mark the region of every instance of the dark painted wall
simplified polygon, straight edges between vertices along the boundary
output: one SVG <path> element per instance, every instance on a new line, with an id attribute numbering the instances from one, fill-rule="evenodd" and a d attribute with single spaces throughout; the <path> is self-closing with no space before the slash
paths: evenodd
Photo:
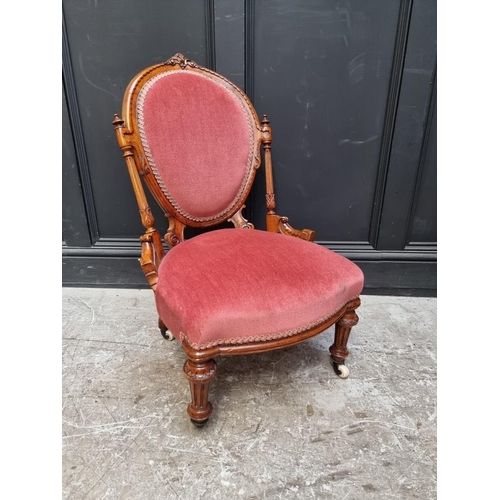
<path id="1" fill-rule="evenodd" d="M 114 113 L 120 111 L 124 88 L 137 72 L 178 52 L 220 72 L 245 89 L 260 115 L 267 113 L 273 126 L 273 153 L 278 212 L 289 216 L 294 226 L 315 228 L 318 242 L 356 261 L 366 273 L 366 291 L 400 294 L 432 294 L 436 286 L 436 0 L 182 0 L 168 2 L 121 0 L 95 3 L 84 0 L 64 0 L 63 45 L 63 276 L 65 285 L 147 286 L 137 261 L 139 250 L 137 239 L 142 230 L 128 176 L 110 122 Z M 264 177 L 260 171 L 246 211 L 258 228 L 265 228 Z M 157 221 L 164 219 L 157 210 Z"/>

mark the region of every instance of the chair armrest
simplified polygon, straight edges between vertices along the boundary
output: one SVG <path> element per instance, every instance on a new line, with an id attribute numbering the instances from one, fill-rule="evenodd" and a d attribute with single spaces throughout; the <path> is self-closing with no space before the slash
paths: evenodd
<path id="1" fill-rule="evenodd" d="M 139 259 L 140 264 L 151 288 L 155 291 L 158 279 L 158 272 L 159 266 L 165 254 L 159 233 L 156 229 L 148 229 L 145 234 L 140 237 L 141 247 L 141 256 Z"/>
<path id="2" fill-rule="evenodd" d="M 269 232 L 273 232 L 295 237 L 308 241 L 314 241 L 315 231 L 308 229 L 297 230 L 291 226 L 288 222 L 288 218 L 275 214 L 266 214 L 267 230 Z"/>
<path id="3" fill-rule="evenodd" d="M 266 205 L 267 209 L 266 224 L 268 232 L 280 233 L 284 235 L 295 237 L 311 242 L 314 240 L 315 232 L 308 229 L 298 230 L 293 228 L 288 222 L 288 218 L 275 214 L 276 205 L 273 181 L 271 152 L 272 134 L 270 122 L 265 114 L 261 123 L 261 140 L 264 151 L 264 155 L 266 178 Z"/>

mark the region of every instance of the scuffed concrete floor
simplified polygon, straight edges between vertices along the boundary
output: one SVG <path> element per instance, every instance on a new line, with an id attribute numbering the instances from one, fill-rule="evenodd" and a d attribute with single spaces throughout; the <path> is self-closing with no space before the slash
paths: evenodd
<path id="1" fill-rule="evenodd" d="M 298 346 L 265 354 L 219 359 L 217 376 L 210 389 L 214 412 L 208 424 L 200 430 L 192 425 L 186 413 L 190 389 L 181 369 L 185 358 L 178 342 L 164 341 L 157 328 L 153 294 L 150 290 L 63 289 L 63 499 L 189 499 L 436 499 L 436 299 L 364 296 L 359 311 L 360 323 L 351 331 L 349 364 L 351 375 L 346 381 L 336 377 L 329 363 L 327 350 L 333 339 L 333 328 Z"/>

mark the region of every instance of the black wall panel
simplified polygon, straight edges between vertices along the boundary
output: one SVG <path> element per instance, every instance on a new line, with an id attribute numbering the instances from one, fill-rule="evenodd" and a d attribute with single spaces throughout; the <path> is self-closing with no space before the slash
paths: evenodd
<path id="1" fill-rule="evenodd" d="M 414 205 L 414 211 L 410 220 L 410 227 L 408 233 L 409 245 L 436 245 L 437 241 L 437 152 L 437 117 L 435 107 L 431 111 L 432 116 L 429 127 L 428 141 L 423 152 L 420 168 L 420 176 L 417 180 L 415 188 Z"/>
<path id="2" fill-rule="evenodd" d="M 423 158 L 432 122 L 432 117 L 435 107 L 436 39 L 435 2 L 427 0 L 415 0 L 411 13 L 411 18 L 396 117 L 379 231 L 375 247 L 391 250 L 403 250 L 408 242 L 410 225 L 415 202 Z M 429 203 L 433 204 L 435 213 L 436 200 L 429 191 Z M 428 161 L 432 161 L 430 156 L 437 154 L 435 149 L 430 151 Z M 436 241 L 436 236 L 429 233 L 428 237 Z M 435 128 L 431 133 L 436 134 Z"/>
<path id="3" fill-rule="evenodd" d="M 273 158 L 276 171 L 276 189 L 280 212 L 285 213 L 300 227 L 314 224 L 318 241 L 343 241 L 368 243 L 372 209 L 384 123 L 384 115 L 389 88 L 399 8 L 398 3 L 390 0 L 377 2 L 362 0 L 332 2 L 327 0 L 277 1 L 261 0 L 255 4 L 255 45 L 254 102 L 259 113 L 267 113 L 273 126 L 274 135 Z M 266 212 L 260 211 L 260 220 Z"/>
<path id="4" fill-rule="evenodd" d="M 288 216 L 295 227 L 315 228 L 319 243 L 356 261 L 365 271 L 367 292 L 406 294 L 428 294 L 435 290 L 436 232 L 436 71 L 435 0 L 170 0 L 88 2 L 81 0 L 64 0 L 63 53 L 63 277 L 67 286 L 146 286 L 136 259 L 139 254 L 138 236 L 143 233 L 128 175 L 110 123 L 115 112 L 120 112 L 124 88 L 138 71 L 180 52 L 228 77 L 248 93 L 261 117 L 266 112 L 273 127 L 273 154 L 278 212 Z M 260 228 L 264 228 L 265 206 L 263 171 L 259 173 L 247 207 L 247 216 Z M 162 230 L 167 226 L 158 208 L 153 211 Z"/>
<path id="5" fill-rule="evenodd" d="M 162 61 L 169 55 L 181 50 L 203 65 L 207 65 L 207 35 L 204 4 L 203 0 L 182 0 L 163 2 L 155 0 L 142 1 L 126 0 L 102 2 L 73 1 L 64 2 L 64 10 L 71 60 L 70 70 L 73 74 L 80 113 L 81 126 L 86 147 L 87 165 L 91 181 L 99 234 L 100 238 L 134 238 L 142 231 L 136 208 L 132 189 L 115 137 L 111 123 L 114 113 L 120 113 L 123 94 L 131 78 L 145 67 Z"/>
<path id="6" fill-rule="evenodd" d="M 67 106 L 66 95 L 63 87 L 62 102 L 62 214 L 62 222 L 63 244 L 75 246 L 90 246 L 90 241 L 89 229 L 87 221 L 82 189 L 76 156 L 75 145 Z"/>

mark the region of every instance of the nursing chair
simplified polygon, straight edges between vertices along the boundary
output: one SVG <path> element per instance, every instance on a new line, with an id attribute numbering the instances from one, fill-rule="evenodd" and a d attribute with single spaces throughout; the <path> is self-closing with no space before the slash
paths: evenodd
<path id="1" fill-rule="evenodd" d="M 342 379 L 349 375 L 344 361 L 348 355 L 347 343 L 351 329 L 359 321 L 355 310 L 360 304 L 359 296 L 363 287 L 363 273 L 351 261 L 313 242 L 315 231 L 294 229 L 285 217 L 277 215 L 273 181 L 271 153 L 272 131 L 266 114 L 260 122 L 249 98 L 229 80 L 177 53 L 166 61 L 143 70 L 132 80 L 125 91 L 121 118 L 116 114 L 113 123 L 132 183 L 145 231 L 140 240 L 142 247 L 140 264 L 154 293 L 161 333 L 167 338 L 173 335 L 180 343 L 187 357 L 183 370 L 190 384 L 191 398 L 187 411 L 192 423 L 202 426 L 213 412 L 209 397 L 209 384 L 216 374 L 216 357 L 259 353 L 292 346 L 313 337 L 335 324 L 335 338 L 329 350 L 334 370 Z M 265 161 L 267 231 L 258 230 L 244 218 L 242 211 L 261 161 L 261 147 Z M 164 240 L 169 249 L 166 253 L 141 182 L 147 186 L 170 222 Z M 185 240 L 184 227 L 207 228 L 224 222 L 231 221 L 236 228 L 216 229 Z"/>

